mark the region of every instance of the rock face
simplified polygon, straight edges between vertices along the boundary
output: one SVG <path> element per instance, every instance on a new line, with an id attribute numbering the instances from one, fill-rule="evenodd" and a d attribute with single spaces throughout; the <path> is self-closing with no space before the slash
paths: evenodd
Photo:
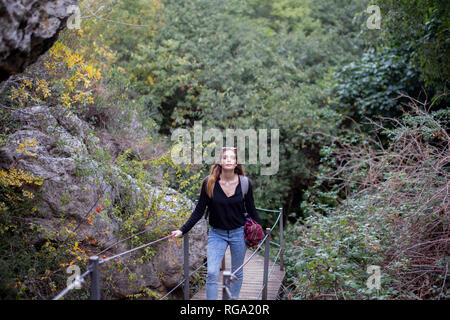
<path id="1" fill-rule="evenodd" d="M 78 4 L 78 0 L 0 0 L 0 82 L 6 80 L 10 75 L 22 72 L 25 67 L 35 62 L 39 56 L 46 52 L 53 44 L 57 39 L 58 33 L 65 27 L 67 19 L 73 14 L 73 9 L 70 7 Z"/>
<path id="2" fill-rule="evenodd" d="M 130 201 L 142 201 L 142 189 L 152 195 L 151 201 L 156 197 L 163 198 L 155 209 L 167 214 L 161 214 L 155 223 L 167 234 L 176 227 L 170 224 L 170 216 L 178 215 L 181 207 L 191 213 L 195 206 L 193 202 L 179 194 L 176 190 L 147 185 L 141 186 L 131 177 L 125 174 L 118 167 L 110 166 L 111 176 L 106 177 L 100 163 L 92 155 L 102 148 L 91 126 L 72 114 L 65 114 L 63 108 L 56 107 L 52 108 L 41 105 L 17 110 L 10 115 L 10 120 L 18 125 L 18 130 L 8 136 L 6 142 L 0 150 L 0 168 L 7 169 L 12 168 L 21 169 L 34 175 L 43 177 L 44 183 L 36 190 L 28 190 L 33 192 L 40 191 L 40 196 L 36 197 L 38 214 L 28 222 L 40 226 L 49 233 L 56 230 L 61 230 L 61 217 L 75 221 L 75 225 L 79 224 L 77 239 L 81 240 L 88 235 L 95 235 L 98 241 L 108 245 L 113 244 L 120 240 L 118 233 L 121 224 L 107 208 L 96 215 L 93 226 L 87 222 L 86 215 L 94 211 L 98 204 L 103 203 L 108 195 L 110 203 L 124 198 L 123 192 L 133 196 Z M 130 281 L 128 274 L 121 273 L 107 266 L 101 268 L 103 284 L 107 275 L 113 279 L 109 287 L 110 297 L 122 297 L 136 292 L 139 287 L 146 287 L 163 293 L 172 288 L 183 279 L 183 246 L 178 246 L 175 241 L 164 240 L 155 244 L 156 253 L 149 261 L 134 266 L 130 271 L 136 274 L 135 279 Z M 190 267 L 192 271 L 202 263 L 206 253 L 207 232 L 204 218 L 190 232 Z M 32 138 L 36 144 L 30 151 L 33 155 L 18 151 L 18 143 Z M 110 256 L 131 249 L 122 243 L 104 254 Z M 129 266 L 131 260 L 139 258 L 139 251 L 135 254 L 119 258 L 123 264 Z"/>

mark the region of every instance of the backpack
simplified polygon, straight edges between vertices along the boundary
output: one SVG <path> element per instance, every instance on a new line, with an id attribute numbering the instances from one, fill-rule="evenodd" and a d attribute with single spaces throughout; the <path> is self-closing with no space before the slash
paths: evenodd
<path id="1" fill-rule="evenodd" d="M 257 246 L 261 242 L 264 237 L 264 233 L 262 227 L 255 221 L 251 218 L 246 210 L 245 211 L 244 216 L 246 220 L 244 227 L 244 239 L 246 246 L 251 248 Z M 242 199 L 244 203 L 244 208 L 246 209 L 245 205 L 245 196 L 248 192 L 249 182 L 246 176 L 239 175 L 242 193 Z M 209 206 L 205 215 L 206 220 L 209 212 Z"/>

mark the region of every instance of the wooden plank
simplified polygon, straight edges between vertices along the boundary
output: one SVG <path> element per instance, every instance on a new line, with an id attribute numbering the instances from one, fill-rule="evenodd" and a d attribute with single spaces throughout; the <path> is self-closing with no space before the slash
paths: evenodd
<path id="1" fill-rule="evenodd" d="M 256 254 L 252 258 L 247 265 L 244 266 L 244 276 L 239 298 L 239 300 L 250 300 L 261 299 L 262 294 L 259 296 L 263 284 L 264 258 Z M 268 300 L 275 300 L 278 294 L 278 292 L 285 275 L 285 271 L 280 271 L 280 267 L 277 263 L 273 269 L 268 281 L 268 285 L 267 296 Z M 203 286 L 190 300 L 206 300 L 206 286 Z M 223 279 L 222 272 L 220 270 L 218 284 L 218 299 L 221 301 L 222 297 Z M 231 259 L 230 248 L 228 247 L 225 254 L 225 258 L 226 270 L 230 270 L 231 266 Z M 247 250 L 244 262 L 250 257 L 253 252 L 251 250 Z M 273 262 L 269 260 L 269 273 L 272 267 Z"/>

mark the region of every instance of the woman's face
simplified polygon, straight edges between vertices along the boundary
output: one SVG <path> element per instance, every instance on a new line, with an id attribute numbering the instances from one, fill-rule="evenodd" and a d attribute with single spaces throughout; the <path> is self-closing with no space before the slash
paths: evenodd
<path id="1" fill-rule="evenodd" d="M 236 155 L 234 149 L 224 149 L 222 153 L 222 157 L 221 162 L 222 168 L 230 170 L 235 170 L 233 169 L 237 166 L 236 159 Z"/>

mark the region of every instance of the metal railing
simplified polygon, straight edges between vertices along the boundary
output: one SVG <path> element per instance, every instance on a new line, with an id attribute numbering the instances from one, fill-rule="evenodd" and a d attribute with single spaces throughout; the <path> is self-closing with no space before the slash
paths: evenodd
<path id="1" fill-rule="evenodd" d="M 98 255 L 90 256 L 89 259 L 89 266 L 86 272 L 80 276 L 75 278 L 75 280 L 56 296 L 52 300 L 58 300 L 62 298 L 69 292 L 76 287 L 84 283 L 86 275 L 90 275 L 91 279 L 90 298 L 92 300 L 101 300 L 100 277 L 99 266 L 112 260 L 146 247 L 171 237 L 170 235 L 164 237 L 147 243 L 115 255 L 104 259 L 99 257 Z M 109 249 L 120 243 L 125 240 L 120 240 L 113 245 L 106 249 Z M 107 250 L 103 250 L 101 253 L 105 252 Z M 134 235 L 134 237 L 141 233 L 143 232 Z"/>
<path id="2" fill-rule="evenodd" d="M 267 286 L 268 280 L 279 256 L 280 258 L 280 270 L 284 270 L 283 253 L 283 209 L 275 210 L 256 208 L 258 210 L 268 212 L 279 212 L 277 219 L 272 228 L 266 228 L 266 235 L 252 254 L 243 264 L 232 273 L 229 271 L 223 271 L 223 299 L 231 299 L 230 288 L 230 282 L 238 278 L 234 275 L 249 262 L 261 247 L 265 243 L 264 266 L 263 285 L 258 297 L 262 295 L 263 300 L 267 300 Z M 78 277 L 69 285 L 56 296 L 52 300 L 58 300 L 62 298 L 69 292 L 76 287 L 85 283 L 85 278 L 90 274 L 90 300 L 101 300 L 100 273 L 99 266 L 112 260 L 141 249 L 166 239 L 171 238 L 171 235 L 166 236 L 120 253 L 104 259 L 99 257 L 100 254 L 112 248 L 116 245 L 144 232 L 140 232 L 130 237 L 120 240 L 99 253 L 89 258 L 89 265 L 86 271 Z M 199 270 L 208 263 L 205 262 L 192 272 L 189 272 L 189 233 L 185 233 L 183 243 L 183 258 L 184 276 L 183 280 L 162 297 L 159 299 L 161 300 L 165 298 L 177 288 L 184 283 L 184 300 L 190 300 L 190 288 L 189 279 Z M 279 247 L 276 259 L 273 264 L 270 272 L 268 272 L 268 267 L 271 243 Z M 272 231 L 278 222 L 280 222 L 280 243 L 278 244 L 270 240 Z M 225 269 L 225 256 L 222 262 L 222 269 Z"/>
<path id="3" fill-rule="evenodd" d="M 262 300 L 267 300 L 267 296 L 268 280 L 276 264 L 278 257 L 280 257 L 280 271 L 284 271 L 283 246 L 283 208 L 279 208 L 279 210 L 272 210 L 260 208 L 255 208 L 258 210 L 268 212 L 279 212 L 276 222 L 273 224 L 272 228 L 266 228 L 266 234 L 249 258 L 239 267 L 234 272 L 228 271 L 223 271 L 223 285 L 222 300 L 230 300 L 234 298 L 231 294 L 230 287 L 232 282 L 238 279 L 236 275 L 255 255 L 264 243 L 265 244 L 264 259 L 263 284 L 259 294 L 258 298 L 262 295 Z M 274 261 L 270 273 L 268 269 L 270 257 L 270 246 L 271 242 L 279 247 L 276 258 Z M 275 242 L 271 241 L 271 237 L 272 231 L 278 223 L 279 221 L 280 235 L 280 243 L 278 244 Z"/>

